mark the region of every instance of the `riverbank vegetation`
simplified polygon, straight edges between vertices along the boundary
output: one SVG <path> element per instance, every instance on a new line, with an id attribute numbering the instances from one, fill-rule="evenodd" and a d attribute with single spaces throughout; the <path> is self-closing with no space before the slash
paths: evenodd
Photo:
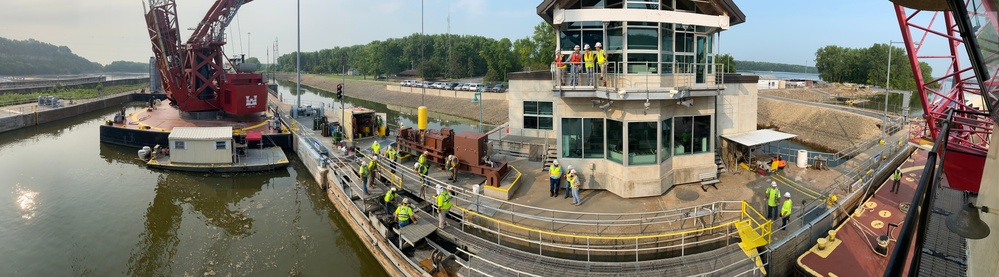
<path id="1" fill-rule="evenodd" d="M 149 86 L 148 83 L 141 83 L 137 84 L 127 85 L 104 86 L 100 84 L 92 88 L 77 88 L 55 87 L 48 90 L 24 94 L 12 93 L 0 94 L 0 106 L 14 105 L 35 102 L 39 96 L 54 96 L 61 99 L 72 99 L 76 100 L 93 98 L 130 91 L 138 90 Z"/>
<path id="2" fill-rule="evenodd" d="M 891 71 L 890 88 L 901 90 L 916 90 L 916 84 L 911 67 L 904 48 L 896 47 L 885 44 L 875 44 L 867 48 L 849 48 L 833 45 L 826 46 L 817 50 L 816 55 L 816 67 L 822 80 L 829 82 L 867 84 L 878 86 L 884 86 L 887 79 L 889 47 L 892 47 L 891 54 Z M 920 66 L 924 80 L 932 80 L 932 69 L 926 62 L 920 62 Z"/>

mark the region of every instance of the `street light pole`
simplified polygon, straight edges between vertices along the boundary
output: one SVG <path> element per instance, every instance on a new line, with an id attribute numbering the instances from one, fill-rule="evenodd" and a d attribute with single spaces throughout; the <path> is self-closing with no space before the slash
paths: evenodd
<path id="1" fill-rule="evenodd" d="M 882 135 L 881 142 L 884 143 L 886 138 L 887 128 L 887 113 L 889 97 L 890 85 L 890 73 L 892 56 L 891 56 L 893 44 L 898 43 L 904 43 L 902 42 L 898 42 L 890 41 L 888 45 L 889 49 L 888 56 L 888 68 L 886 74 L 885 99 L 884 110 L 884 114 L 882 128 Z"/>
<path id="2" fill-rule="evenodd" d="M 296 63 L 297 70 L 296 71 L 297 78 L 296 89 L 297 98 L 296 105 L 299 109 L 301 106 L 301 77 L 300 70 L 301 66 L 300 62 L 301 44 L 300 4 L 301 0 L 297 0 L 297 40 Z"/>
<path id="3" fill-rule="evenodd" d="M 420 49 L 421 53 L 421 74 L 420 74 L 423 78 L 425 83 L 426 79 L 425 72 L 422 71 L 425 62 L 425 58 L 424 40 L 424 0 L 421 0 L 421 32 L 420 43 L 421 45 Z M 425 106 L 425 101 L 426 83 L 421 84 L 422 91 L 421 102 L 421 106 Z"/>

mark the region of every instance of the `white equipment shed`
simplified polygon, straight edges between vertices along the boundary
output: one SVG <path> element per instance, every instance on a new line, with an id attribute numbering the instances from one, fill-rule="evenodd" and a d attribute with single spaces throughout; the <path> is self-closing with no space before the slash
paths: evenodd
<path id="1" fill-rule="evenodd" d="M 168 136 L 170 152 L 170 160 L 175 163 L 208 164 L 231 164 L 233 161 L 233 134 L 232 127 L 175 127 Z"/>

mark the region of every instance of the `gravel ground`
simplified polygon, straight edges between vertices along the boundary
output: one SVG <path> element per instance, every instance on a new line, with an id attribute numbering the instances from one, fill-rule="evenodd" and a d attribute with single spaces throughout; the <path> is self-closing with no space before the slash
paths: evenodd
<path id="1" fill-rule="evenodd" d="M 345 96 L 388 104 L 414 108 L 420 106 L 422 101 L 421 97 L 387 90 L 384 82 L 361 81 L 355 80 L 346 80 Z M 425 101 L 428 108 L 434 112 L 478 120 L 479 108 L 478 104 L 472 104 L 468 99 L 457 99 L 446 97 L 427 95 Z M 485 100 L 482 105 L 483 121 L 490 124 L 501 124 L 508 122 L 508 100 Z M 335 91 L 340 80 L 326 77 L 311 75 L 302 75 L 302 84 L 329 91 Z M 283 76 L 281 78 L 294 82 L 294 76 Z"/>
<path id="2" fill-rule="evenodd" d="M 784 132 L 798 135 L 797 140 L 810 146 L 822 148 L 836 152 L 855 144 L 859 144 L 875 136 L 880 135 L 879 125 L 881 120 L 837 110 L 762 98 L 758 99 L 758 124 L 768 128 L 772 127 Z"/>

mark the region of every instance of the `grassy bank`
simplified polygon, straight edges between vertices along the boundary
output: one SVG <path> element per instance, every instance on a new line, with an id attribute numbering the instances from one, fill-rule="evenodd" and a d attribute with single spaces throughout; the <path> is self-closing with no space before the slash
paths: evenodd
<path id="1" fill-rule="evenodd" d="M 139 83 L 141 84 L 121 85 L 104 87 L 100 86 L 93 88 L 76 88 L 70 89 L 59 87 L 55 87 L 45 91 L 22 94 L 11 93 L 0 95 L 0 106 L 14 105 L 34 102 L 37 101 L 39 96 L 54 96 L 61 99 L 72 99 L 77 100 L 94 98 L 124 92 L 137 90 L 148 87 L 148 83 Z"/>

